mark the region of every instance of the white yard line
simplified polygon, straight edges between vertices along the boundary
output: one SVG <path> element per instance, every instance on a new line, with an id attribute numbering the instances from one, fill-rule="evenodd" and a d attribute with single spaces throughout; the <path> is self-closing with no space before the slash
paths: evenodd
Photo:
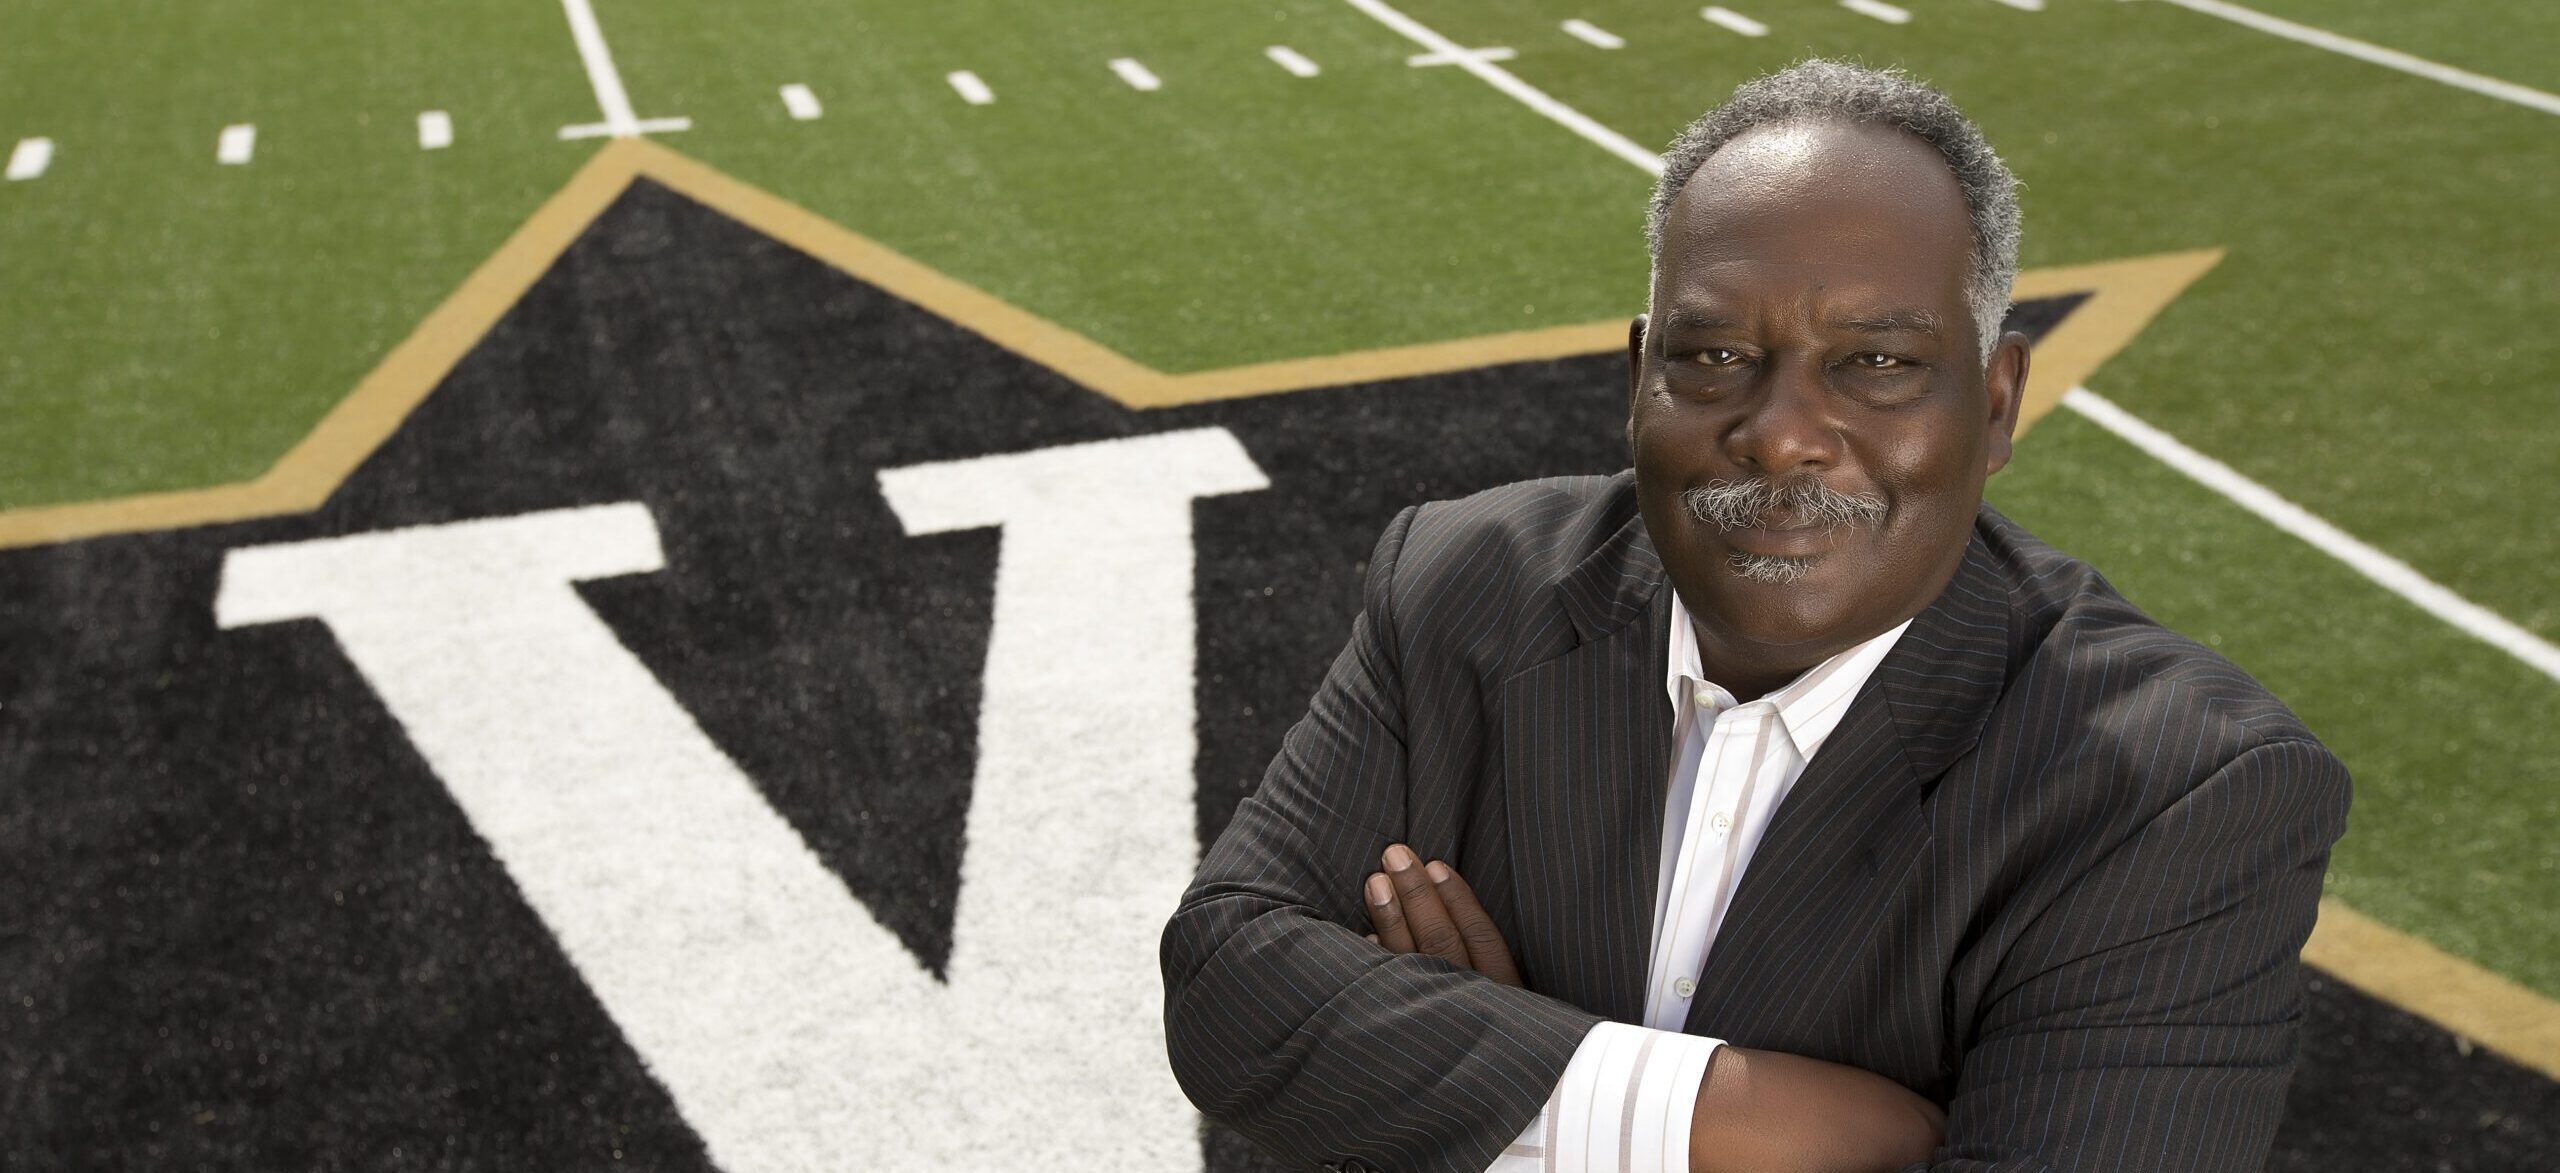
<path id="1" fill-rule="evenodd" d="M 600 108 L 608 132 L 614 137 L 636 137 L 640 134 L 638 119 L 589 0 L 561 0 L 575 42 Z"/>
<path id="2" fill-rule="evenodd" d="M 1142 92 L 1152 92 L 1161 88 L 1161 80 L 1142 63 L 1132 58 L 1118 58 L 1110 61 L 1110 68 L 1129 86 Z"/>
<path id="3" fill-rule="evenodd" d="M 1840 0 L 1841 6 L 1849 10 L 1883 22 L 1897 25 L 1909 23 L 1912 15 L 1906 10 L 1879 0 Z"/>
<path id="4" fill-rule="evenodd" d="M 1627 162 L 1657 176 L 1663 171 L 1659 156 L 1537 89 L 1496 64 L 1476 59 L 1459 45 L 1379 0 L 1345 0 L 1349 4 L 1399 34 L 1433 52 L 1448 55 L 1457 66 L 1533 110 Z"/>
<path id="5" fill-rule="evenodd" d="M 217 161 L 225 165 L 245 165 L 252 161 L 255 146 L 256 130 L 252 124 L 236 124 L 225 127 L 220 133 L 217 146 Z"/>
<path id="6" fill-rule="evenodd" d="M 1728 30 L 1747 37 L 1761 37 L 1768 33 L 1768 25 L 1720 6 L 1711 6 L 1702 9 L 1701 14 L 1703 18 Z"/>
<path id="7" fill-rule="evenodd" d="M 961 70 L 946 74 L 946 81 L 967 103 L 974 105 L 986 105 L 995 101 L 995 95 L 989 86 L 972 71 Z"/>
<path id="8" fill-rule="evenodd" d="M 1506 46 L 1495 46 L 1478 49 L 1462 50 L 1456 55 L 1434 52 L 1414 55 L 1407 57 L 1407 65 L 1415 67 L 1426 67 L 1455 64 L 1460 56 L 1483 62 L 1498 62 L 1516 58 L 1516 51 Z"/>
<path id="9" fill-rule="evenodd" d="M 419 147 L 428 150 L 442 149 L 450 146 L 454 140 L 453 129 L 449 114 L 439 109 L 420 113 L 417 119 Z"/>
<path id="10" fill-rule="evenodd" d="M 1586 43 L 1602 49 L 1613 50 L 1624 48 L 1625 42 L 1622 38 L 1579 18 L 1564 20 L 1560 26 L 1564 32 Z"/>
<path id="11" fill-rule="evenodd" d="M 2560 648 L 2501 616 L 2433 582 L 2403 562 L 2359 540 L 2210 457 L 2205 456 L 2083 387 L 2075 387 L 2065 395 L 2062 404 L 2291 534 L 2338 559 L 2380 585 L 2448 623 L 2560 682 Z M 1459 64 L 1499 90 L 1654 176 L 1663 174 L 1660 159 L 1567 106 L 1495 66 L 1463 59 Z M 1443 52 L 1457 49 L 1447 38 L 1374 0 L 1346 0 L 1407 37 Z"/>
<path id="12" fill-rule="evenodd" d="M 636 114 L 589 0 L 561 0 L 577 47 L 603 116 L 603 122 L 562 127 L 558 136 L 564 140 L 598 137 L 630 138 L 652 133 L 689 130 L 690 120 L 684 117 L 641 119 Z"/>
<path id="13" fill-rule="evenodd" d="M 628 135 L 618 131 L 611 124 L 602 122 L 561 127 L 557 137 L 562 140 L 571 140 L 600 137 L 630 137 L 641 135 L 689 130 L 692 122 L 686 117 L 642 119 L 633 124 Z"/>
<path id="14" fill-rule="evenodd" d="M 2560 648 L 2492 611 L 2462 597 L 2409 566 L 2286 499 L 2220 461 L 2199 452 L 2082 386 L 2066 392 L 2062 404 L 2280 529 L 2316 547 L 2381 586 L 2449 624 L 2522 661 L 2555 680 L 2560 680 Z"/>
<path id="15" fill-rule="evenodd" d="M 779 94 L 790 116 L 796 120 L 805 121 L 818 119 L 823 114 L 823 107 L 811 90 L 805 84 L 793 83 L 780 87 Z"/>
<path id="16" fill-rule="evenodd" d="M 2046 6 L 2045 0 L 1998 0 L 1998 2 L 2021 11 L 2036 12 L 2044 11 Z"/>
<path id="17" fill-rule="evenodd" d="M 15 146 L 7 163 L 5 176 L 8 181 L 32 180 L 41 176 L 49 166 L 54 150 L 53 141 L 45 137 L 31 137 L 20 140 Z"/>
<path id="18" fill-rule="evenodd" d="M 2560 114 L 2560 95 L 2448 66 L 2374 44 L 2285 20 L 2220 0 L 2162 0 L 2167 3 L 2248 27 L 2262 32 L 2486 96 L 2554 114 Z"/>
<path id="19" fill-rule="evenodd" d="M 1267 57 L 1293 75 L 1300 78 L 1312 78 L 1320 73 L 1319 67 L 1309 59 L 1287 46 L 1270 46 L 1265 51 Z"/>

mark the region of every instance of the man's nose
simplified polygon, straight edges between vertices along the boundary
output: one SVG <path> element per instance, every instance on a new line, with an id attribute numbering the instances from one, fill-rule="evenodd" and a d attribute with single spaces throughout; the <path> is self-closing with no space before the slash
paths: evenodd
<path id="1" fill-rule="evenodd" d="M 1791 359 L 1771 364 L 1723 438 L 1728 459 L 1766 475 L 1827 470 L 1841 462 L 1841 426 L 1816 363 Z"/>

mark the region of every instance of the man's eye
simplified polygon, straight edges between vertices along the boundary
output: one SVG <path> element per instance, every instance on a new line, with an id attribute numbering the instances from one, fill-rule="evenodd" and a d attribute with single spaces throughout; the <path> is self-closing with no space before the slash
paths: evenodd
<path id="1" fill-rule="evenodd" d="M 1709 366 L 1726 366 L 1741 360 L 1739 353 L 1723 348 L 1709 347 L 1693 355 L 1693 361 L 1700 365 Z"/>
<path id="2" fill-rule="evenodd" d="M 1910 365 L 1904 360 L 1895 356 L 1878 352 L 1867 352 L 1851 356 L 1851 362 L 1865 369 L 1883 371 L 1900 369 Z"/>

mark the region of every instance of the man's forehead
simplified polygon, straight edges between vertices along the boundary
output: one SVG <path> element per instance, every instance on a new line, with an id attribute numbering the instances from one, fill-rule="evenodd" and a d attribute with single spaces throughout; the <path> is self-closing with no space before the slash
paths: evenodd
<path id="1" fill-rule="evenodd" d="M 1936 148 L 1911 133 L 1889 126 L 1823 120 L 1775 124 L 1746 132 L 1705 159 L 1678 196 L 1664 226 L 1664 245 L 1673 250 L 1714 237 L 1746 237 L 1770 233 L 1800 236 L 1838 235 L 1845 250 L 1903 250 L 1938 243 L 1972 251 L 1971 213 L 1958 180 Z"/>
<path id="2" fill-rule="evenodd" d="M 1961 187 L 1933 146 L 1897 128 L 1832 121 L 1773 125 L 1744 134 L 1708 158 L 1683 191 L 1665 225 L 1656 290 L 1658 314 L 1688 309 L 1700 316 L 1715 316 L 1714 302 L 1763 297 L 1775 286 L 1818 297 L 1825 312 L 1855 316 L 1911 313 L 1960 292 L 1972 260 L 1973 230 Z"/>
<path id="3" fill-rule="evenodd" d="M 1694 196 L 1835 190 L 1844 185 L 1918 194 L 1914 190 L 1963 198 L 1953 170 L 1936 148 L 1917 135 L 1896 126 L 1828 118 L 1808 118 L 1768 124 L 1743 132 L 1704 159 L 1683 192 L 1682 204 Z"/>
<path id="4" fill-rule="evenodd" d="M 1863 225 L 1859 231 L 1824 231 L 1837 221 L 1817 221 L 1814 227 L 1729 218 L 1667 242 L 1654 279 L 1654 313 L 1668 321 L 1675 315 L 1691 321 L 1735 320 L 1775 298 L 1842 319 L 1937 314 L 1944 305 L 1963 305 L 1971 255 L 1969 235 L 1954 236 L 1925 222 L 1901 219 Z"/>
<path id="5" fill-rule="evenodd" d="M 1953 325 L 1947 307 L 1950 297 L 1923 298 L 1889 283 L 1866 279 L 1793 281 L 1787 289 L 1774 291 L 1766 281 L 1719 282 L 1711 278 L 1671 282 L 1651 313 L 1663 331 L 1748 326 L 1772 313 L 1794 309 L 1828 327 L 1853 333 L 1949 336 Z M 1804 273 L 1785 274 L 1800 279 Z"/>

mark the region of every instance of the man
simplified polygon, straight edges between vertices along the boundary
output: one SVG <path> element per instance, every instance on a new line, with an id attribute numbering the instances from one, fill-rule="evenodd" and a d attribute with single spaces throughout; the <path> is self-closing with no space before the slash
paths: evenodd
<path id="1" fill-rule="evenodd" d="M 1631 1169 L 2255 1170 L 2263 1163 L 2296 1053 L 2297 961 L 2348 801 L 2345 771 L 2288 712 L 2238 669 L 2143 617 L 2099 578 L 1981 504 L 1984 480 L 2006 463 L 2029 358 L 2024 338 L 1999 332 L 2016 261 L 2014 182 L 1945 98 L 1900 76 L 1812 61 L 1744 87 L 1675 142 L 1653 205 L 1651 311 L 1631 328 L 1630 474 L 1514 485 L 1405 511 L 1379 541 L 1353 636 L 1259 787 L 1212 848 L 1163 939 L 1173 1069 L 1201 1110 L 1277 1153 L 1334 1170 Z"/>

